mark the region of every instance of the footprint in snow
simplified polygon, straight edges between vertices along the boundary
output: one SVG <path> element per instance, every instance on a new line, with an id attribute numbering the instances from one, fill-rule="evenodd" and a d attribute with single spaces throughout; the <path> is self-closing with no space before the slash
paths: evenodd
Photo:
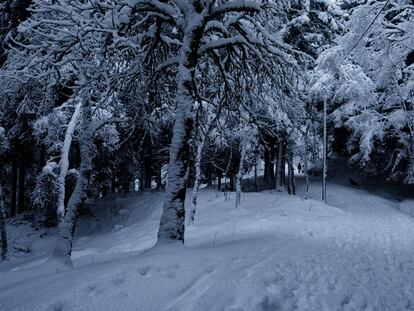
<path id="1" fill-rule="evenodd" d="M 112 279 L 112 281 L 111 281 L 114 286 L 118 286 L 124 283 L 125 283 L 125 278 L 122 276 Z"/>
<path id="2" fill-rule="evenodd" d="M 62 311 L 69 310 L 69 308 L 67 308 L 67 304 L 63 302 L 57 302 L 53 304 L 52 304 L 48 310 L 53 311 Z"/>
<path id="3" fill-rule="evenodd" d="M 105 290 L 99 287 L 97 283 L 91 283 L 86 286 L 86 293 L 90 296 L 92 296 L 96 294 L 100 294 L 104 292 L 105 292 Z"/>
<path id="4" fill-rule="evenodd" d="M 150 267 L 146 266 L 143 266 L 138 268 L 138 272 L 140 275 L 141 276 L 145 277 L 150 271 Z"/>
<path id="5" fill-rule="evenodd" d="M 160 276 L 168 278 L 174 278 L 177 274 L 178 268 L 179 270 L 179 265 L 177 264 L 178 265 L 173 265 L 165 268 L 161 268 L 158 270 L 160 275 Z"/>

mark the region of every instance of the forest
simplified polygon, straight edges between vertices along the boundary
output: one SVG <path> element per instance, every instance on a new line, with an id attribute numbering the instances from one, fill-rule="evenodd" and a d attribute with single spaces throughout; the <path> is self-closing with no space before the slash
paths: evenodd
<path id="1" fill-rule="evenodd" d="M 246 310 L 396 310 L 414 310 L 414 0 L 2 0 L 0 7 L 0 310 L 155 310 Z"/>

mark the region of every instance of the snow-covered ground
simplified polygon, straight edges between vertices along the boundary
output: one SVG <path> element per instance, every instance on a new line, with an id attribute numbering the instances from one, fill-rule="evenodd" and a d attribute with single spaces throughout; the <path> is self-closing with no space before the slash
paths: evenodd
<path id="1" fill-rule="evenodd" d="M 328 187 L 328 206 L 316 200 L 305 200 L 279 192 L 243 193 L 241 208 L 235 209 L 234 195 L 227 202 L 222 194 L 206 189 L 201 190 L 195 224 L 187 227 L 185 245 L 166 245 L 150 248 L 155 242 L 163 195 L 155 193 L 147 193 L 126 198 L 116 198 L 100 203 L 93 212 L 97 217 L 80 220 L 73 254 L 75 266 L 72 270 L 62 271 L 43 263 L 54 239 L 53 234 L 27 246 L 33 249 L 32 253 L 18 256 L 8 263 L 0 265 L 0 310 L 97 310 L 175 310 L 179 311 L 248 310 L 313 310 L 317 311 L 352 310 L 388 310 L 393 311 L 414 310 L 414 218 L 408 214 L 414 209 L 414 200 L 393 201 L 360 189 L 338 184 Z M 316 183 L 311 186 L 312 196 L 318 199 L 320 188 Z M 12 228 L 11 236 L 18 232 Z"/>

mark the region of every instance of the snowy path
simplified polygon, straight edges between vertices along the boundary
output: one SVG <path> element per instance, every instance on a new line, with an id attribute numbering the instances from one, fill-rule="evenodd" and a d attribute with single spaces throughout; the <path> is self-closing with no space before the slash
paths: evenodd
<path id="1" fill-rule="evenodd" d="M 136 222 L 129 217 L 122 228 L 102 234 L 85 241 L 79 241 L 76 251 L 78 255 L 89 254 L 78 259 L 77 266 L 73 271 L 45 273 L 41 276 L 33 276 L 34 269 L 4 273 L 0 275 L 0 310 L 155 310 L 185 311 L 230 310 L 306 310 L 323 311 L 346 310 L 388 310 L 393 311 L 414 310 L 414 218 L 395 210 L 393 202 L 361 190 L 338 185 L 330 185 L 329 207 L 315 200 L 305 201 L 283 194 L 269 192 L 244 194 L 242 208 L 235 210 L 233 200 L 226 201 L 209 191 L 201 192 L 201 209 L 197 212 L 195 225 L 188 228 L 186 247 L 174 245 L 152 249 L 139 255 L 126 252 L 121 256 L 117 251 L 124 250 L 138 251 L 139 244 L 149 245 L 154 241 L 159 210 L 148 212 L 149 201 L 162 203 L 160 197 L 150 201 L 147 196 L 142 200 L 147 207 L 136 205 L 124 211 L 147 217 Z M 86 264 L 94 250 L 98 263 Z M 6 281 L 6 286 L 1 285 L 2 278 Z M 314 186 L 314 197 L 319 189 Z M 28 276 L 22 280 L 22 272 Z"/>

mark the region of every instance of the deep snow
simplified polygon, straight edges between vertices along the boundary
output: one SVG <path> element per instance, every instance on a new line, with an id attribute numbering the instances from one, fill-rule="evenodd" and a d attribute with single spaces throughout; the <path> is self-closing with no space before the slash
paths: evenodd
<path id="1" fill-rule="evenodd" d="M 93 212 L 95 217 L 80 220 L 73 253 L 75 268 L 67 271 L 43 263 L 54 239 L 53 233 L 29 245 L 33 250 L 30 254 L 20 255 L 8 263 L 0 265 L 0 310 L 178 310 L 313 310 L 317 311 L 350 310 L 414 310 L 414 219 L 408 214 L 413 207 L 413 200 L 394 201 L 357 188 L 338 184 L 328 184 L 328 206 L 316 200 L 305 200 L 279 192 L 243 193 L 241 207 L 236 209 L 234 194 L 226 201 L 223 194 L 204 189 L 200 191 L 199 204 L 194 225 L 187 226 L 186 245 L 166 245 L 150 248 L 155 242 L 162 204 L 162 194 L 146 193 L 125 198 L 115 198 L 100 203 Z M 312 197 L 319 198 L 320 185 L 314 183 L 311 188 Z M 12 228 L 10 235 L 15 237 L 17 230 Z"/>

